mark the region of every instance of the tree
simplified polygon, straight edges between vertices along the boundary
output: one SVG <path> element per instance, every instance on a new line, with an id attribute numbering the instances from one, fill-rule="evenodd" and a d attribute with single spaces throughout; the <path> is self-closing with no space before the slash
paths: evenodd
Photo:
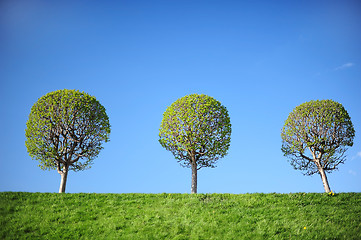
<path id="1" fill-rule="evenodd" d="M 56 169 L 61 176 L 61 180 L 59 193 L 65 192 L 67 178 L 69 170 L 78 171 L 88 169 L 103 147 L 101 143 L 109 141 L 110 127 L 109 120 L 104 107 L 96 100 L 96 98 L 85 93 L 74 90 L 68 90 L 64 89 L 48 93 L 37 101 L 33 106 L 27 122 L 26 135 L 26 145 L 29 155 L 35 160 L 39 160 L 39 167 L 44 170 Z"/>
<path id="2" fill-rule="evenodd" d="M 289 157 L 291 165 L 297 170 L 304 171 L 304 175 L 312 175 L 316 173 L 320 174 L 324 186 L 325 192 L 331 192 L 326 174 L 337 169 L 339 164 L 344 163 L 346 158 L 344 154 L 348 147 L 352 147 L 355 133 L 350 117 L 345 109 L 341 104 L 331 100 L 318 100 L 304 103 L 298 106 L 289 114 L 281 133 L 282 141 L 282 150 L 285 156 Z"/>
<path id="3" fill-rule="evenodd" d="M 216 161 L 226 155 L 230 145 L 231 125 L 227 109 L 218 101 L 211 97 L 204 95 L 192 94 L 179 99 L 165 110 L 159 133 L 159 142 L 164 148 L 170 150 L 181 166 L 192 168 L 192 176 L 191 193 L 197 193 L 197 171 L 203 167 L 209 167 L 214 168 Z"/>

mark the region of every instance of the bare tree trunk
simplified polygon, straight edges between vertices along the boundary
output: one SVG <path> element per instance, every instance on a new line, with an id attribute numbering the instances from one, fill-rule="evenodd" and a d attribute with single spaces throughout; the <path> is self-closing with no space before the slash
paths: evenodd
<path id="1" fill-rule="evenodd" d="M 321 177 L 326 194 L 327 193 L 331 192 L 328 181 L 326 174 L 324 170 L 319 163 L 316 163 L 316 164 L 318 168 L 319 173 Z"/>
<path id="2" fill-rule="evenodd" d="M 61 178 L 61 182 L 60 184 L 59 193 L 63 193 L 65 192 L 67 179 L 68 173 L 68 167 L 64 166 L 62 172 L 61 174 L 60 172 Z"/>
<path id="3" fill-rule="evenodd" d="M 196 163 L 192 163 L 192 178 L 191 189 L 191 193 L 197 193 L 197 165 Z"/>

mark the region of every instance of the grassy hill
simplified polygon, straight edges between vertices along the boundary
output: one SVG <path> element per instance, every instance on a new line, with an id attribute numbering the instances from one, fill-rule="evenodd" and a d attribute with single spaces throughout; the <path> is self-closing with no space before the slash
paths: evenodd
<path id="1" fill-rule="evenodd" d="M 186 194 L 69 194 L 44 193 L 0 192 L 0 239 L 361 239 L 361 193 L 342 193 L 333 195 L 314 193 L 276 194 L 198 194 L 194 195 Z"/>

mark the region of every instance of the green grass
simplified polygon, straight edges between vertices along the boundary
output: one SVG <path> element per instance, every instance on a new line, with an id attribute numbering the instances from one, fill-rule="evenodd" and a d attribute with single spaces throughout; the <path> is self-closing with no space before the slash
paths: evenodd
<path id="1" fill-rule="evenodd" d="M 282 194 L 192 194 L 76 194 L 36 193 L 11 192 L 0 192 L 0 239 L 361 239 L 361 193 L 342 193 L 331 196 L 326 194 L 310 193 Z"/>

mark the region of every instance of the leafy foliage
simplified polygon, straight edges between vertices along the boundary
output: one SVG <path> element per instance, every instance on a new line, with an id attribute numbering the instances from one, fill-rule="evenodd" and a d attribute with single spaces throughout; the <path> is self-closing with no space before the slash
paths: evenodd
<path id="1" fill-rule="evenodd" d="M 348 147 L 352 146 L 355 133 L 351 119 L 344 107 L 341 104 L 331 100 L 318 100 L 304 103 L 296 107 L 289 115 L 282 130 L 281 136 L 283 141 L 282 148 L 283 154 L 291 159 L 290 163 L 296 169 L 304 171 L 306 175 L 311 175 L 318 172 L 317 166 L 313 163 L 315 159 L 320 160 L 321 167 L 328 173 L 337 168 L 337 166 L 345 161 L 344 154 Z"/>
<path id="2" fill-rule="evenodd" d="M 69 170 L 83 170 L 90 167 L 93 160 L 99 153 L 102 148 L 102 143 L 109 141 L 110 127 L 109 120 L 104 108 L 94 97 L 79 91 L 65 89 L 51 92 L 40 98 L 33 106 L 27 122 L 26 134 L 26 145 L 29 155 L 34 159 L 39 161 L 39 166 L 43 169 L 62 169 L 65 165 L 69 167 Z"/>
<path id="3" fill-rule="evenodd" d="M 162 146 L 171 152 L 181 165 L 185 167 L 190 167 L 194 158 L 199 169 L 205 167 L 214 167 L 217 160 L 225 156 L 230 145 L 231 125 L 227 109 L 218 101 L 211 97 L 204 95 L 192 94 L 179 99 L 172 104 L 164 113 L 159 134 L 159 141 Z"/>

